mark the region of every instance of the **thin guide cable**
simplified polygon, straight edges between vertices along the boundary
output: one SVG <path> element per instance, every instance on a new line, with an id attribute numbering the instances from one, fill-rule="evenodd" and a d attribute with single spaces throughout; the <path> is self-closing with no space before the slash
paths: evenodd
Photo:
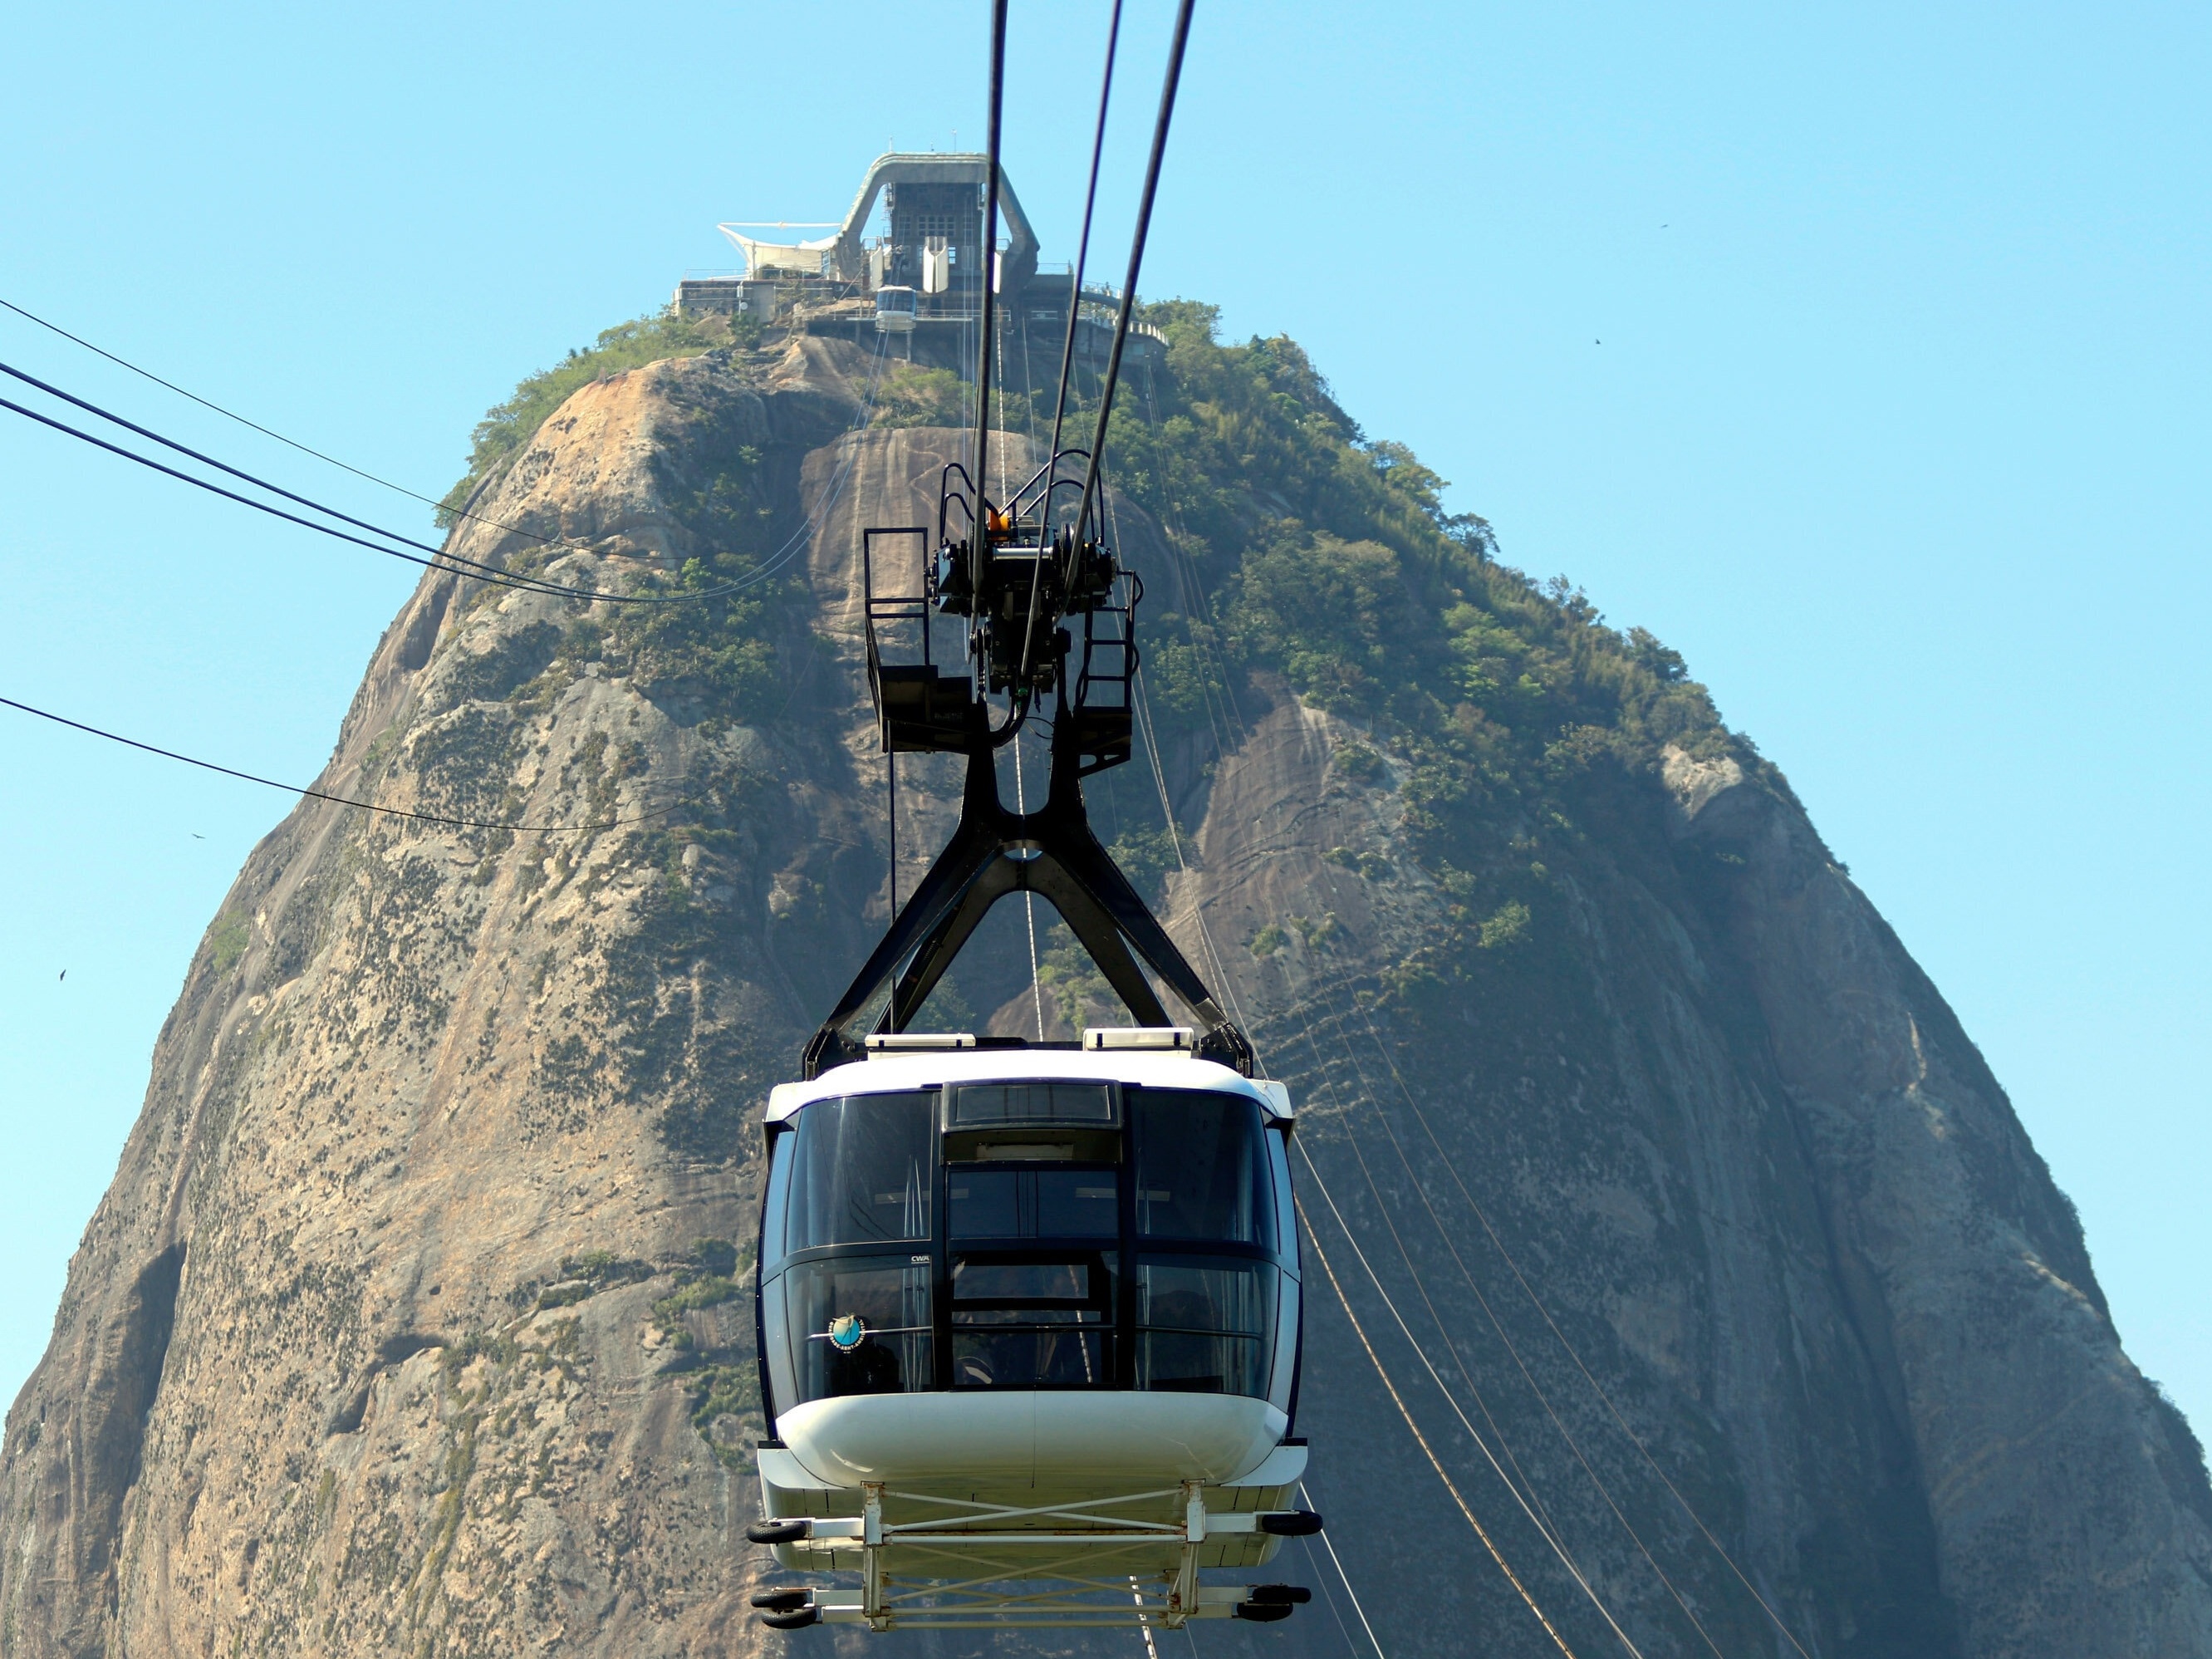
<path id="1" fill-rule="evenodd" d="M 1389 1375 L 1344 1291 L 1301 1201 L 1292 1200 L 1307 1237 L 1356 1335 L 1396 1408 L 1442 1483 L 1498 1566 L 1559 1651 L 1569 1659 L 1577 1659 L 1572 1650 L 1504 1557 L 1437 1455 Z"/>
<path id="2" fill-rule="evenodd" d="M 1370 1036 L 1391 1073 L 1400 1091 L 1470 1211 L 1474 1213 L 1534 1308 L 1625 1435 L 1704 1538 L 1726 1564 L 1801 1659 L 1812 1659 L 1808 1650 L 1675 1486 L 1553 1318 L 1486 1214 L 1450 1161 L 1387 1047 L 1370 1023 Z"/>
<path id="3" fill-rule="evenodd" d="M 1455 1417 L 1516 1504 L 1629 1653 L 1641 1659 L 1640 1652 L 1561 1543 L 1540 1517 L 1468 1417 L 1407 1323 L 1369 1261 L 1308 1152 L 1302 1146 L 1299 1150 L 1310 1177 L 1320 1191 L 1367 1277 L 1393 1320 Z"/>
<path id="4" fill-rule="evenodd" d="M 13 699 L 0 696 L 0 705 L 131 748 L 230 777 L 324 802 L 374 813 L 451 827 L 529 833 L 576 833 L 601 830 L 648 822 L 678 810 L 672 805 L 629 817 L 582 824 L 540 824 L 473 820 L 383 805 L 308 787 L 284 783 L 125 737 Z"/>

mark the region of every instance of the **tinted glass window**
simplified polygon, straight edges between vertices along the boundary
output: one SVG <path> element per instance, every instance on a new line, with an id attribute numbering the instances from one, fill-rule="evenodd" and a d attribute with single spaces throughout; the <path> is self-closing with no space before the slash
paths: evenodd
<path id="1" fill-rule="evenodd" d="M 842 1097 L 815 1103 L 800 1112 L 790 1155 L 792 1168 L 784 1203 L 786 1252 L 834 1244 L 927 1240 L 930 1237 L 933 1177 L 933 1095 L 915 1093 Z"/>
<path id="2" fill-rule="evenodd" d="M 1085 1170 L 996 1170 L 953 1165 L 948 1179 L 950 1233 L 954 1239 L 1063 1237 L 1114 1237 L 1119 1231 L 1118 1176 L 1113 1169 Z"/>
<path id="3" fill-rule="evenodd" d="M 1137 1385 L 1140 1389 L 1267 1396 L 1272 1355 L 1278 1270 L 1260 1262 L 1230 1261 L 1143 1261 L 1136 1267 Z"/>
<path id="4" fill-rule="evenodd" d="M 854 1256 L 798 1264 L 783 1274 L 799 1401 L 848 1395 L 922 1390 L 934 1387 L 931 1266 L 880 1256 Z"/>
<path id="5" fill-rule="evenodd" d="M 952 1382 L 956 1388 L 1033 1388 L 1104 1387 L 1112 1385 L 1111 1332 L 1116 1291 L 1115 1254 L 1103 1252 L 1066 1260 L 963 1258 L 954 1261 L 951 1315 Z"/>
<path id="6" fill-rule="evenodd" d="M 1131 1115 L 1134 1131 L 1137 1229 L 1139 1237 L 1234 1243 L 1275 1249 L 1274 1181 L 1267 1162 L 1260 1105 L 1247 1097 L 1218 1092 L 1146 1089 L 1132 1094 Z"/>
<path id="7" fill-rule="evenodd" d="M 951 1123 L 958 1127 L 985 1127 L 1002 1123 L 1070 1123 L 1110 1124 L 1114 1120 L 1111 1088 L 1104 1084 L 1038 1082 L 1000 1085 L 966 1085 L 954 1089 Z"/>
<path id="8" fill-rule="evenodd" d="M 1296 1267 L 1300 1259 L 1297 1216 L 1292 1194 L 1287 1153 L 1287 1137 L 1279 1129 L 1264 1130 L 1263 1139 L 1273 1177 L 1274 1206 L 1279 1233 L 1278 1253 L 1287 1264 Z"/>

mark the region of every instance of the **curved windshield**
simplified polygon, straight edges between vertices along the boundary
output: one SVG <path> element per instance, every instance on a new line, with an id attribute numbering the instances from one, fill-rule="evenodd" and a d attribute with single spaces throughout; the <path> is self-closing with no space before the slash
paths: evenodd
<path id="1" fill-rule="evenodd" d="M 931 1237 L 934 1182 L 934 1095 L 917 1092 L 837 1097 L 812 1103 L 799 1116 L 784 1205 L 783 1254 L 832 1245 L 926 1241 Z"/>
<path id="2" fill-rule="evenodd" d="M 1248 1097 L 1219 1092 L 1147 1088 L 1131 1091 L 1131 1120 L 1135 1142 L 1136 1229 L 1139 1237 L 1249 1244 L 1273 1251 L 1278 1246 L 1273 1170 L 1269 1168 L 1260 1106 Z"/>

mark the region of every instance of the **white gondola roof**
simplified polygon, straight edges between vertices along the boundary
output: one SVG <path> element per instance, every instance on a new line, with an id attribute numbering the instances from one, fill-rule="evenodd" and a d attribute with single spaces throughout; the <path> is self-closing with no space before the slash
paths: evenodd
<path id="1" fill-rule="evenodd" d="M 1256 1099 L 1269 1117 L 1287 1121 L 1294 1116 L 1287 1087 L 1279 1082 L 1244 1078 L 1226 1066 L 1181 1053 L 1135 1050 L 1088 1051 L 1037 1048 L 994 1048 L 882 1053 L 831 1068 L 812 1081 L 785 1083 L 772 1089 L 766 1113 L 767 1122 L 784 1121 L 814 1101 L 842 1096 L 918 1090 L 945 1084 L 1056 1080 L 1119 1082 L 1148 1086 L 1237 1093 Z"/>

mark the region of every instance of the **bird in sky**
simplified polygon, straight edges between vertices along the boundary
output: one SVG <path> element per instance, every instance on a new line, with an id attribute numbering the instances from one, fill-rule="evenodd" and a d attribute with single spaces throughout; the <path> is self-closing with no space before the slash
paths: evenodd
<path id="1" fill-rule="evenodd" d="M 204 839 L 204 836 L 198 832 L 191 832 L 193 838 L 198 839 Z"/>
<path id="2" fill-rule="evenodd" d="M 64 969 L 60 973 L 58 978 L 58 981 L 65 981 L 67 969 Z"/>

